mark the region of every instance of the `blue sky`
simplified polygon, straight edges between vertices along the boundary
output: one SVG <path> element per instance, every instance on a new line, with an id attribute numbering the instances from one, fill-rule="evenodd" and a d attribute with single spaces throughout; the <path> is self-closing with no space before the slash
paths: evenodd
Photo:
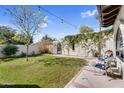
<path id="1" fill-rule="evenodd" d="M 97 10 L 96 6 L 92 5 L 73 5 L 75 6 L 70 5 L 66 6 L 67 5 L 60 6 L 62 5 L 45 5 L 43 6 L 42 7 L 56 15 L 60 17 L 77 26 L 76 30 L 73 26 L 72 26 L 65 23 L 62 23 L 61 20 L 60 20 L 46 12 L 42 10 L 40 11 L 43 11 L 46 16 L 47 14 L 48 18 L 48 24 L 43 28 L 41 30 L 39 34 L 34 36 L 34 42 L 38 42 L 42 37 L 43 36 L 47 34 L 48 35 L 55 38 L 60 39 L 67 35 L 78 34 L 79 32 L 79 27 L 82 25 L 86 25 L 93 28 L 96 32 L 98 28 L 98 22 L 95 17 L 98 13 L 97 14 Z M 11 21 L 11 17 L 7 15 L 5 15 L 5 11 L 4 9 L 0 7 L 0 24 L 3 25 L 8 25 L 14 27 Z M 39 6 L 33 6 L 33 9 L 38 9 L 37 7 Z M 12 7 L 16 7 L 14 6 L 6 6 L 10 8 Z"/>

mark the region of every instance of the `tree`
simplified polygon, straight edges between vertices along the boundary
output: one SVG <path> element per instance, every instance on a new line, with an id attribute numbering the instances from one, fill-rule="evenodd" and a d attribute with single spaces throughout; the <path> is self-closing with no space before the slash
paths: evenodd
<path id="1" fill-rule="evenodd" d="M 42 36 L 41 42 L 39 44 L 39 48 L 42 53 L 49 53 L 50 51 L 49 50 L 49 46 L 53 44 L 53 41 L 56 40 L 52 38 L 47 35 L 46 34 L 43 38 Z"/>
<path id="2" fill-rule="evenodd" d="M 41 41 L 47 40 L 52 41 L 57 40 L 54 38 L 50 37 L 47 35 L 46 35 L 42 37 Z"/>
<path id="3" fill-rule="evenodd" d="M 47 23 L 47 16 L 42 13 L 39 10 L 37 11 L 28 6 L 18 6 L 18 7 L 11 9 L 6 8 L 6 9 L 13 19 L 13 22 L 18 30 L 22 32 L 20 33 L 23 33 L 24 36 L 27 37 L 26 44 L 27 49 L 26 54 L 26 61 L 28 61 L 28 54 L 29 46 L 33 36 L 39 32 L 40 31 L 39 28 L 43 27 L 43 25 Z"/>
<path id="4" fill-rule="evenodd" d="M 15 34 L 12 38 L 12 43 L 15 44 L 22 44 L 22 45 L 26 44 L 26 42 L 28 39 L 26 36 L 21 34 L 15 33 Z M 33 43 L 33 37 L 30 41 L 30 44 Z"/>
<path id="5" fill-rule="evenodd" d="M 93 30 L 93 29 L 87 26 L 83 26 L 83 24 L 80 28 L 80 33 L 92 32 Z"/>
<path id="6" fill-rule="evenodd" d="M 87 55 L 90 51 L 91 52 L 93 56 L 94 54 L 95 49 L 94 46 L 93 38 L 94 34 L 93 36 L 94 32 L 86 32 L 88 33 L 83 33 L 78 35 L 78 43 L 81 44 L 82 48 L 83 48 L 87 51 Z"/>
<path id="7" fill-rule="evenodd" d="M 10 28 L 12 27 L 4 26 L 0 26 L 0 42 L 1 44 L 8 43 L 12 43 L 12 38 L 15 34 L 15 29 Z"/>
<path id="8" fill-rule="evenodd" d="M 101 18 L 100 20 L 101 16 L 100 15 L 96 15 L 96 20 L 98 20 L 99 24 L 99 29 L 100 33 L 102 28 L 101 27 Z M 98 40 L 99 38 L 98 43 L 98 47 L 99 55 L 101 55 L 101 47 L 100 42 L 101 44 L 101 38 L 99 34 Z"/>
<path id="9" fill-rule="evenodd" d="M 98 51 L 99 51 L 99 55 L 101 55 L 101 48 L 103 47 L 104 43 L 106 40 L 107 39 L 111 36 L 112 36 L 113 32 L 113 29 L 102 30 L 101 21 L 101 15 L 96 15 L 96 20 L 98 20 L 99 24 L 99 32 L 96 36 L 95 38 L 96 40 L 94 41 L 97 41 Z"/>
<path id="10" fill-rule="evenodd" d="M 95 51 L 97 54 L 97 50 L 99 53 L 99 46 L 100 48 L 101 49 L 107 39 L 108 40 L 110 37 L 111 35 L 112 37 L 113 31 L 112 29 L 106 29 L 108 30 L 104 30 L 99 32 L 88 32 L 75 35 L 71 35 L 65 36 L 62 42 L 62 47 L 64 48 L 65 45 L 67 45 L 67 49 L 69 54 L 69 47 L 71 47 L 76 44 L 80 44 L 83 48 L 86 48 L 84 49 L 88 52 L 86 53 L 91 52 L 95 57 Z"/>
<path id="11" fill-rule="evenodd" d="M 17 34 L 17 30 L 7 26 L 0 26 L 0 44 L 4 44 L 8 43 L 13 44 L 26 44 L 27 38 L 25 35 L 18 33 Z M 30 43 L 34 42 L 33 41 L 33 37 L 31 41 Z"/>

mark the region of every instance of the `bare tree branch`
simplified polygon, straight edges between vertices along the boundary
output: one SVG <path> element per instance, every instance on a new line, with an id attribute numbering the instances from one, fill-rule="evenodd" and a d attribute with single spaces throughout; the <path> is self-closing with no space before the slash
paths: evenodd
<path id="1" fill-rule="evenodd" d="M 47 23 L 46 22 L 46 20 L 44 20 L 45 16 L 41 13 L 40 13 L 37 11 L 32 9 L 31 7 L 27 6 L 19 6 L 17 7 L 12 9 L 6 8 L 5 8 L 9 14 L 10 14 L 13 19 L 13 21 L 17 29 L 22 33 L 28 38 L 26 46 L 27 46 L 27 57 L 28 55 L 28 49 L 30 42 L 32 38 L 39 30 L 40 29 L 39 24 Z"/>

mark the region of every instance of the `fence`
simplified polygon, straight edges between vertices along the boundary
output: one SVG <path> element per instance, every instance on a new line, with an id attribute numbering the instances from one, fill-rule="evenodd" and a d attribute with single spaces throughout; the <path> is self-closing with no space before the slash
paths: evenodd
<path id="1" fill-rule="evenodd" d="M 97 46 L 93 45 L 94 46 L 89 47 L 89 50 L 87 48 L 83 48 L 80 44 L 76 44 L 75 46 L 75 50 L 71 50 L 73 49 L 68 46 L 69 45 L 64 45 L 62 49 L 62 54 L 64 55 L 68 55 L 79 56 L 90 57 L 94 55 L 95 50 L 97 50 L 98 52 Z M 106 52 L 104 51 L 110 50 L 114 51 L 114 41 L 113 37 L 111 37 L 107 39 L 104 43 L 105 44 L 101 46 L 101 54 L 104 54 Z M 89 51 L 90 50 L 92 49 L 92 51 Z"/>
<path id="2" fill-rule="evenodd" d="M 29 46 L 29 53 L 28 54 L 30 55 L 35 54 L 39 54 L 40 52 L 38 48 L 38 45 L 37 44 L 33 44 Z M 24 45 L 16 45 L 18 48 L 18 52 L 14 55 L 17 56 L 18 56 L 22 54 L 23 52 L 23 54 L 26 53 L 26 46 Z M 2 50 L 5 45 L 0 45 L 0 51 Z M 0 52 L 0 58 L 4 57 L 4 55 Z"/>

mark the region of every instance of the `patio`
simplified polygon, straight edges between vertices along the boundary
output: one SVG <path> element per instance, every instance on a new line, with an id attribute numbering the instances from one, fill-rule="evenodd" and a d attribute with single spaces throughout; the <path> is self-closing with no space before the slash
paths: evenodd
<path id="1" fill-rule="evenodd" d="M 67 88 L 120 88 L 124 87 L 124 80 L 120 79 L 114 79 L 108 76 L 104 75 L 103 76 L 104 71 L 100 69 L 93 66 L 95 64 L 98 62 L 97 58 L 91 57 L 89 58 L 84 58 L 88 61 L 88 65 L 82 68 L 82 69 L 68 84 L 64 87 Z M 74 56 L 69 56 L 72 57 L 76 57 Z M 64 56 L 58 55 L 62 57 Z M 82 58 L 81 56 L 80 58 Z"/>

